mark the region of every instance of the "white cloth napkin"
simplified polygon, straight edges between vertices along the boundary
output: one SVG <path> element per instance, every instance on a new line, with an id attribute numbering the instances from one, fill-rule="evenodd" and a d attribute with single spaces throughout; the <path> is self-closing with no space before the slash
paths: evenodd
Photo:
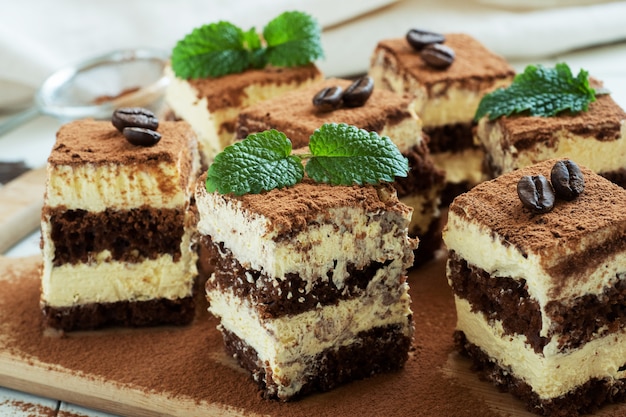
<path id="1" fill-rule="evenodd" d="M 626 39 L 626 1 L 598 2 L 586 6 L 533 9 L 522 11 L 466 0 L 370 0 L 348 1 L 324 0 L 118 0 L 97 1 L 79 0 L 18 0 L 4 2 L 0 16 L 0 81 L 7 80 L 36 87 L 56 69 L 116 49 L 136 47 L 148 47 L 170 50 L 176 42 L 195 27 L 220 20 L 229 20 L 245 29 L 255 26 L 259 31 L 267 22 L 284 10 L 304 10 L 315 16 L 325 29 L 322 40 L 326 56 L 319 64 L 328 76 L 348 75 L 366 71 L 369 58 L 378 40 L 391 37 L 402 37 L 409 28 L 416 27 L 445 32 L 466 32 L 476 37 L 493 50 L 508 58 L 539 57 L 582 47 Z M 503 5 L 508 0 L 498 0 Z"/>
<path id="2" fill-rule="evenodd" d="M 381 12 L 369 15 L 325 32 L 326 61 L 321 66 L 329 73 L 349 74 L 360 72 L 369 65 L 369 59 L 378 40 L 386 38 L 403 37 L 410 28 L 420 28 L 443 32 L 463 32 L 474 36 L 492 50 L 508 59 L 526 60 L 530 61 L 581 48 L 619 41 L 626 41 L 626 1 L 607 2 L 597 1 L 584 6 L 567 6 L 567 1 L 556 2 L 566 6 L 559 7 L 521 10 L 513 7 L 498 7 L 477 1 L 459 0 L 406 0 L 387 8 Z M 521 5 L 524 1 L 500 0 L 499 4 Z"/>
<path id="3" fill-rule="evenodd" d="M 112 50 L 139 47 L 146 47 L 171 50 L 175 43 L 194 28 L 203 24 L 226 20 L 236 24 L 246 30 L 253 27 L 260 31 L 265 24 L 282 12 L 288 10 L 298 10 L 310 13 L 325 27 L 335 25 L 398 0 L 361 0 L 357 1 L 311 0 L 116 0 L 99 1 L 79 0 L 17 0 L 3 2 L 0 18 L 0 78 L 28 85 L 37 86 L 53 71 L 67 65 L 72 65 L 82 60 L 107 53 Z"/>

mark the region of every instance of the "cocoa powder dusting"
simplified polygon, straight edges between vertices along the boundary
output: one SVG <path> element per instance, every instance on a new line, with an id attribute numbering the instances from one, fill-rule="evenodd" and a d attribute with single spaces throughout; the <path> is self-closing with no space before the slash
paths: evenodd
<path id="1" fill-rule="evenodd" d="M 66 335 L 62 337 L 44 336 L 39 305 L 40 284 L 39 275 L 39 260 L 29 259 L 24 270 L 9 265 L 8 272 L 0 275 L 0 318 L 3 348 L 24 362 L 42 362 L 52 368 L 60 365 L 74 375 L 84 375 L 86 385 L 98 386 L 98 381 L 103 378 L 122 387 L 135 388 L 173 398 L 191 398 L 202 408 L 204 402 L 229 406 L 246 413 L 293 417 L 361 415 L 410 416 L 500 416 L 453 377 L 446 376 L 443 369 L 453 348 L 452 334 L 456 319 L 452 296 L 444 275 L 444 259 L 439 259 L 411 273 L 410 279 L 415 325 L 415 341 L 409 360 L 403 370 L 354 382 L 324 394 L 316 394 L 291 403 L 281 403 L 260 399 L 255 383 L 224 353 L 221 336 L 216 329 L 217 321 L 206 313 L 206 305 L 200 305 L 197 316 L 192 325 L 180 328 L 120 329 Z"/>
<path id="2" fill-rule="evenodd" d="M 0 402 L 0 409 L 6 404 L 26 415 L 33 417 L 52 417 L 57 416 L 57 410 L 40 404 L 35 404 L 22 401 L 14 400 L 6 401 Z"/>
<path id="3" fill-rule="evenodd" d="M 515 74 L 514 68 L 502 57 L 492 52 L 476 39 L 464 33 L 446 33 L 444 44 L 454 50 L 456 57 L 452 65 L 444 70 L 431 67 L 421 57 L 408 43 L 405 38 L 388 39 L 380 41 L 377 46 L 376 52 L 383 50 L 400 63 L 400 71 L 413 78 L 421 85 L 429 91 L 429 95 L 440 96 L 445 95 L 448 88 L 453 85 L 458 85 L 462 88 L 477 91 L 487 88 L 491 89 L 495 80 L 511 80 Z M 437 84 L 437 89 L 433 88 Z"/>

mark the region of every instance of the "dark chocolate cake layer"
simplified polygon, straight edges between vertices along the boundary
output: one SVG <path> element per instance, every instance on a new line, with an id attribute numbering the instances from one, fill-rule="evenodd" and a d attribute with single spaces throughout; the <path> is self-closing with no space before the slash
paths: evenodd
<path id="1" fill-rule="evenodd" d="M 63 207 L 52 208 L 44 207 L 43 216 L 50 215 L 50 222 L 52 226 L 51 236 L 55 247 L 54 265 L 88 263 L 92 255 L 106 250 L 110 251 L 114 260 L 132 263 L 140 262 L 146 259 L 155 259 L 162 254 L 170 254 L 176 262 L 181 256 L 181 240 L 184 233 L 185 214 L 183 209 L 159 209 L 147 207 L 122 211 L 108 209 L 103 212 L 94 213 L 83 210 L 67 210 Z"/>
<path id="2" fill-rule="evenodd" d="M 509 370 L 502 367 L 490 360 L 489 356 L 477 346 L 467 341 L 464 332 L 456 331 L 454 335 L 455 345 L 460 353 L 469 357 L 473 363 L 473 370 L 483 378 L 495 384 L 499 389 L 509 392 L 519 398 L 526 404 L 528 411 L 541 415 L 555 417 L 572 417 L 587 413 L 592 413 L 607 404 L 621 402 L 626 399 L 626 379 L 613 380 L 593 378 L 567 394 L 550 400 L 543 400 L 533 391 L 529 385 L 519 378 L 515 378 Z"/>
<path id="3" fill-rule="evenodd" d="M 195 301 L 193 295 L 181 299 L 171 300 L 162 298 L 143 301 L 123 301 L 111 303 L 99 303 L 83 304 L 70 307 L 58 307 L 47 306 L 43 307 L 44 319 L 44 326 L 65 331 L 92 330 L 108 326 L 119 326 L 132 327 L 162 325 L 182 325 L 190 323 L 195 315 Z"/>
<path id="4" fill-rule="evenodd" d="M 619 169 L 619 170 L 608 172 L 602 172 L 598 174 L 600 175 L 612 182 L 622 187 L 622 188 L 626 188 L 626 169 Z"/>
<path id="5" fill-rule="evenodd" d="M 530 297 L 525 288 L 525 280 L 516 280 L 504 277 L 493 277 L 483 270 L 467 263 L 454 252 L 450 252 L 448 264 L 452 288 L 456 295 L 470 302 L 474 311 L 484 312 L 488 320 L 500 320 L 507 334 L 524 334 L 529 344 L 537 353 L 541 352 L 550 339 L 540 336 L 542 320 L 538 303 Z M 591 340 L 622 329 L 626 324 L 626 306 L 623 302 L 626 297 L 626 280 L 620 279 L 612 286 L 606 288 L 599 296 L 588 294 L 578 298 L 571 304 L 565 305 L 556 301 L 549 301 L 546 306 L 546 313 L 557 324 L 550 330 L 549 335 L 560 334 L 558 348 L 562 351 L 578 348 Z"/>
<path id="6" fill-rule="evenodd" d="M 473 131 L 474 123 L 458 123 L 441 126 L 433 127 L 425 127 L 424 131 L 430 138 L 429 147 L 431 154 L 440 153 L 448 151 L 457 153 L 475 147 L 473 140 Z"/>
<path id="7" fill-rule="evenodd" d="M 328 272 L 326 279 L 321 278 L 314 283 L 312 288 L 307 291 L 306 287 L 307 283 L 296 274 L 291 273 L 286 275 L 286 279 L 277 281 L 258 271 L 245 268 L 233 257 L 231 252 L 221 244 L 212 242 L 208 236 L 202 236 L 202 245 L 209 251 L 209 259 L 214 260 L 214 278 L 206 282 L 207 289 L 220 288 L 230 288 L 237 297 L 248 298 L 258 311 L 261 318 L 273 318 L 300 313 L 313 309 L 317 306 L 333 305 L 342 300 L 347 300 L 362 296 L 370 281 L 380 268 L 387 266 L 391 261 L 383 263 L 374 261 L 362 269 L 357 269 L 352 265 L 347 265 L 348 275 L 342 288 L 337 288 L 332 279 L 332 270 Z M 393 282 L 385 290 L 389 292 L 388 297 L 389 303 L 395 302 L 397 297 L 401 296 L 400 286 L 402 282 Z"/>
<path id="8" fill-rule="evenodd" d="M 417 191 L 426 191 L 442 184 L 445 176 L 442 170 L 436 167 L 430 157 L 426 157 L 428 152 L 425 140 L 419 145 L 414 146 L 407 152 L 403 154 L 409 160 L 409 171 L 406 177 L 397 177 L 393 184 L 398 194 L 398 198 L 402 198 L 408 195 L 412 195 Z"/>
<path id="9" fill-rule="evenodd" d="M 442 229 L 443 227 L 442 220 L 439 216 L 431 222 L 427 231 L 419 236 L 419 244 L 416 250 L 414 250 L 414 259 L 413 268 L 418 267 L 433 259 L 434 259 L 437 251 L 442 248 Z M 409 230 L 409 236 L 415 236 L 417 234 L 415 230 Z"/>
<path id="10" fill-rule="evenodd" d="M 311 377 L 304 384 L 296 397 L 300 397 L 313 392 L 326 392 L 344 383 L 365 378 L 380 373 L 393 371 L 401 369 L 407 361 L 411 338 L 404 335 L 399 325 L 374 328 L 360 333 L 355 337 L 355 342 L 349 345 L 325 350 L 310 361 L 315 364 L 315 368 L 310 370 Z M 261 389 L 262 396 L 268 399 L 275 399 L 277 386 L 271 375 L 267 373 L 264 364 L 260 364 L 257 357 L 256 351 L 233 333 L 221 329 L 227 353 L 233 356 L 244 369 L 248 370 Z"/>

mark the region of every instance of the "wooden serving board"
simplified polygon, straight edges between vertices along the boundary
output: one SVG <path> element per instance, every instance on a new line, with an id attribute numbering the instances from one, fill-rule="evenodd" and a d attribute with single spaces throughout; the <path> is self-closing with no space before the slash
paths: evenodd
<path id="1" fill-rule="evenodd" d="M 6 251 L 28 234 L 34 231 L 39 227 L 40 221 L 40 215 L 43 199 L 45 184 L 45 168 L 38 169 L 29 171 L 4 186 L 0 186 L 0 255 Z"/>
<path id="2" fill-rule="evenodd" d="M 149 416 L 333 416 L 353 415 L 418 416 L 436 416 L 465 415 L 531 417 L 520 402 L 477 378 L 470 370 L 469 361 L 454 352 L 452 338 L 456 318 L 451 293 L 445 281 L 445 256 L 411 272 L 409 277 L 415 322 L 415 342 L 408 361 L 403 370 L 350 383 L 327 393 L 311 395 L 295 402 L 281 403 L 261 399 L 255 384 L 223 350 L 220 333 L 216 330 L 217 321 L 206 312 L 206 305 L 200 303 L 193 324 L 182 327 L 161 327 L 146 329 L 113 329 L 101 331 L 72 333 L 62 337 L 43 331 L 39 303 L 39 257 L 9 258 L 0 256 L 0 386 L 14 389 L 120 415 Z M 31 218 L 33 201 L 28 201 L 22 213 L 17 198 L 0 213 L 11 213 L 10 218 Z M 596 415 L 626 416 L 626 405 L 606 407 Z M 29 180 L 41 174 L 34 172 Z M 0 216 L 0 225 L 7 225 Z"/>

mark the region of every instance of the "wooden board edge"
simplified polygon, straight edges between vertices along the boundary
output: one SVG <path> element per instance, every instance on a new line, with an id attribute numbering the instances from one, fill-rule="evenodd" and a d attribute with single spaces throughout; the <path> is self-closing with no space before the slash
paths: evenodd
<path id="1" fill-rule="evenodd" d="M 41 210 L 44 198 L 46 171 L 45 166 L 27 172 L 0 188 L 0 201 L 3 207 L 0 211 L 0 254 L 5 252 L 29 234 L 35 231 L 40 226 Z"/>
<path id="2" fill-rule="evenodd" d="M 258 416 L 238 409 L 194 400 L 190 398 L 171 398 L 99 378 L 85 376 L 63 369 L 54 369 L 44 363 L 13 356 L 5 350 L 0 353 L 0 386 L 93 409 L 121 415 L 131 415 L 141 417 L 164 416 L 162 415 L 199 417 L 208 415 L 229 417 Z M 119 398 L 124 398 L 124 402 L 120 402 Z"/>

